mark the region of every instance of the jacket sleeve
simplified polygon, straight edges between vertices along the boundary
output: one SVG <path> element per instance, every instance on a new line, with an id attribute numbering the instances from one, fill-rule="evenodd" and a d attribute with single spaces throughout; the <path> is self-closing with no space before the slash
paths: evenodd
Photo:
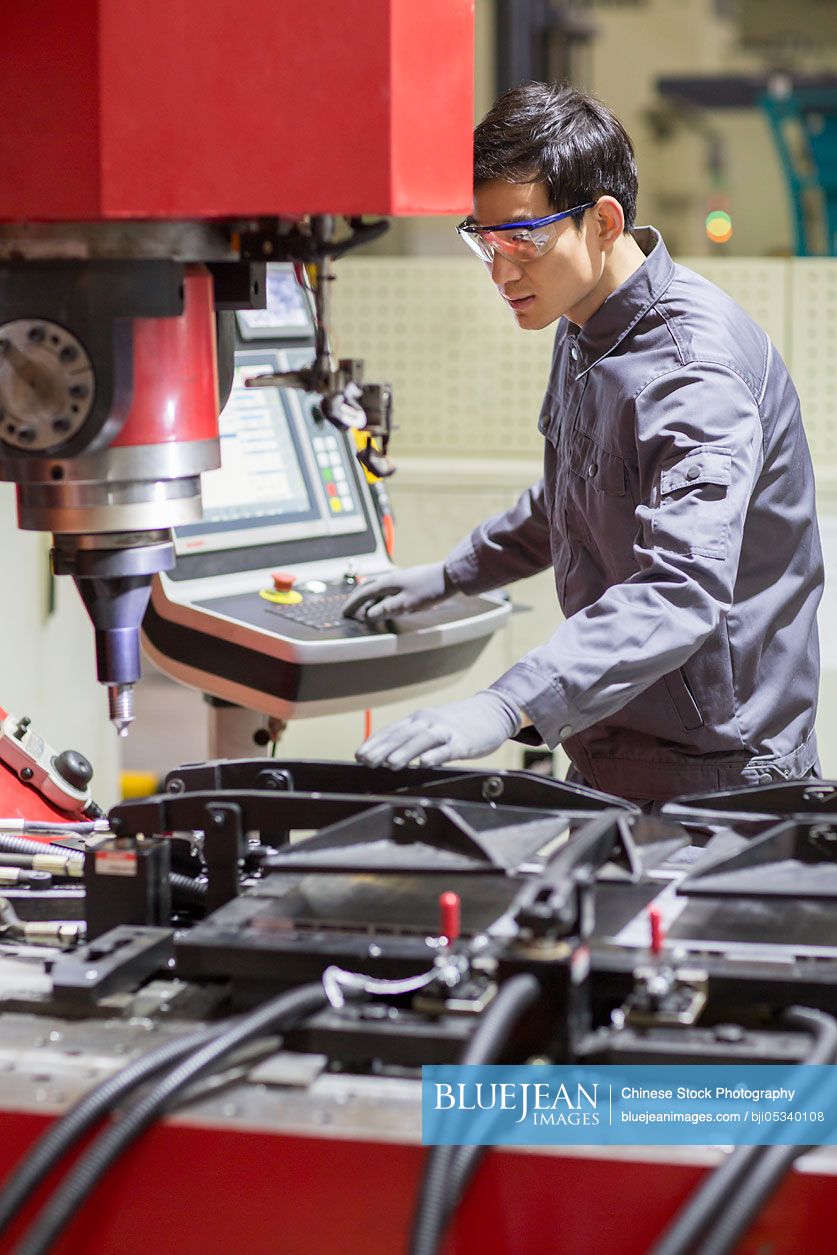
<path id="1" fill-rule="evenodd" d="M 509 510 L 488 519 L 479 526 L 449 554 L 445 562 L 445 574 L 452 587 L 465 593 L 474 594 L 502 587 L 509 583 L 539 572 L 551 566 L 551 551 L 548 520 L 544 504 L 544 488 L 542 480 L 521 495 L 516 504 Z"/>
<path id="2" fill-rule="evenodd" d="M 692 363 L 651 381 L 635 398 L 635 427 L 640 477 L 640 502 L 636 507 L 634 553 L 638 570 L 563 623 L 547 643 L 526 655 L 492 686 L 518 703 L 550 748 L 622 708 L 659 678 L 683 665 L 721 621 L 732 604 L 745 520 L 751 495 L 763 465 L 763 434 L 757 401 L 739 374 L 717 364 Z"/>

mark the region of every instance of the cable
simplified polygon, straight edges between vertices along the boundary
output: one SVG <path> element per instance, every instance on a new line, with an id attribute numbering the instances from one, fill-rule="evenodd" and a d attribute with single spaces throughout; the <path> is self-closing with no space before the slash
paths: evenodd
<path id="1" fill-rule="evenodd" d="M 58 853 L 82 864 L 84 859 L 84 851 L 55 842 L 45 842 L 30 840 L 22 836 L 0 832 L 0 852 L 5 852 L 29 856 L 41 856 Z M 205 881 L 174 872 L 168 876 L 173 894 L 179 899 L 181 904 L 197 907 L 205 906 L 207 889 Z"/>
<path id="2" fill-rule="evenodd" d="M 459 1199 L 449 1194 L 449 1183 L 454 1163 L 471 1170 L 471 1155 L 462 1156 L 464 1148 L 444 1145 L 432 1147 L 426 1156 L 409 1249 L 410 1255 L 436 1255 L 447 1224 Z M 540 995 L 541 989 L 537 980 L 531 974 L 519 974 L 502 985 L 494 1000 L 482 1016 L 475 1032 L 459 1060 L 460 1066 L 483 1065 L 497 1060 L 501 1055 L 515 1026 Z M 462 1173 L 463 1186 L 468 1178 Z"/>
<path id="3" fill-rule="evenodd" d="M 105 832 L 108 827 L 107 820 L 101 819 L 84 821 L 80 820 L 63 821 L 59 820 L 44 821 L 30 820 L 13 817 L 0 818 L 0 830 L 6 832 L 54 834 L 71 836 L 86 835 L 96 832 Z"/>
<path id="4" fill-rule="evenodd" d="M 811 1146 L 776 1145 L 761 1149 L 764 1153 L 738 1191 L 733 1196 L 699 1248 L 700 1255 L 725 1255 L 733 1251 L 784 1178 L 795 1160 L 812 1148 Z M 833 1063 L 837 1054 L 837 1019 L 810 1008 L 792 1007 L 783 1018 L 789 1026 L 810 1030 L 815 1036 L 815 1045 L 805 1063 L 810 1064 L 822 1064 Z"/>
<path id="5" fill-rule="evenodd" d="M 662 1237 L 652 1248 L 648 1255 L 686 1255 L 706 1230 L 716 1213 L 748 1173 L 764 1148 L 756 1145 L 737 1146 L 708 1177 L 694 1193 Z"/>
<path id="6" fill-rule="evenodd" d="M 738 1146 L 702 1183 L 648 1255 L 687 1255 L 718 1218 L 719 1209 L 728 1206 L 738 1214 L 737 1202 L 748 1193 L 749 1183 L 761 1169 L 760 1163 L 769 1151 L 795 1152 L 794 1157 L 808 1148 L 790 1147 L 766 1147 L 762 1145 Z M 801 1027 L 814 1033 L 814 1045 L 803 1063 L 816 1064 L 832 1062 L 837 1052 L 837 1020 L 806 1008 L 793 1007 L 782 1018 L 789 1027 Z M 722 1212 L 720 1224 L 727 1212 Z M 747 1225 L 756 1213 L 752 1212 Z"/>
<path id="7" fill-rule="evenodd" d="M 173 1068 L 154 1086 L 121 1114 L 118 1122 L 108 1126 L 77 1161 L 17 1246 L 15 1255 L 45 1255 L 61 1231 L 102 1178 L 141 1134 L 186 1088 L 211 1071 L 229 1055 L 254 1039 L 278 1028 L 285 1029 L 327 1004 L 321 983 L 307 985 L 274 998 L 228 1027 Z"/>
<path id="8" fill-rule="evenodd" d="M 224 1030 L 226 1022 L 166 1042 L 123 1067 L 87 1093 L 48 1128 L 29 1150 L 24 1158 L 13 1170 L 0 1191 L 0 1238 L 35 1191 L 79 1139 L 94 1125 L 110 1113 L 122 1098 L 158 1072 L 172 1065 Z"/>
<path id="9" fill-rule="evenodd" d="M 58 841 L 47 842 L 32 840 L 26 837 L 6 832 L 0 832 L 0 850 L 13 853 L 39 855 L 45 854 L 57 849 L 63 854 L 76 855 L 80 861 L 84 858 L 84 853 L 75 847 L 62 844 Z"/>
<path id="10" fill-rule="evenodd" d="M 455 1212 L 468 1189 L 472 1179 L 488 1148 L 483 1145 L 476 1144 L 455 1147 L 449 1169 L 446 1185 L 446 1211 L 444 1224 L 446 1229 Z"/>
<path id="11" fill-rule="evenodd" d="M 88 835 L 97 831 L 103 831 L 107 829 L 106 821 L 91 820 L 87 821 L 78 820 L 70 821 L 28 821 L 23 821 L 23 829 L 24 833 L 65 834 L 69 836 L 78 835 Z"/>
<path id="12" fill-rule="evenodd" d="M 180 873 L 169 872 L 169 881 L 173 897 L 181 906 L 185 905 L 206 908 L 207 892 L 207 881 L 200 879 L 196 879 Z"/>

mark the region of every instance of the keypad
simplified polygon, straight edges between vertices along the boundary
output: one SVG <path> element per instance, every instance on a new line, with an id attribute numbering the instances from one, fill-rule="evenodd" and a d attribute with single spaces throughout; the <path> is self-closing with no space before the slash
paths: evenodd
<path id="1" fill-rule="evenodd" d="M 351 591 L 346 585 L 338 591 L 321 594 L 307 594 L 301 603 L 294 605 L 272 607 L 272 612 L 313 629 L 323 631 L 346 625 L 351 622 L 342 615 L 342 609 Z"/>

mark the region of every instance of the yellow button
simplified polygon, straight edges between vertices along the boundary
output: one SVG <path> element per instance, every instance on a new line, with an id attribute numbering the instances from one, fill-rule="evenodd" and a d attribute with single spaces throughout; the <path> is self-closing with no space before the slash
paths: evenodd
<path id="1" fill-rule="evenodd" d="M 294 605 L 303 602 L 303 597 L 300 593 L 290 590 L 277 591 L 269 589 L 262 589 L 259 593 L 260 597 L 274 604 L 287 605 Z"/>
<path id="2" fill-rule="evenodd" d="M 330 501 L 331 508 L 333 512 L 341 512 L 343 507 L 339 499 L 335 498 L 331 498 Z"/>

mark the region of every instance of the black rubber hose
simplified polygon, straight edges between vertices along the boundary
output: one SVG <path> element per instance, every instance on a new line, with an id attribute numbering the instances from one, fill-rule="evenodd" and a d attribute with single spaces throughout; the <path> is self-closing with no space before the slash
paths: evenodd
<path id="1" fill-rule="evenodd" d="M 223 1031 L 229 1025 L 226 1021 L 164 1043 L 123 1067 L 84 1095 L 43 1133 L 4 1182 L 0 1191 L 0 1238 L 35 1191 L 74 1145 L 93 1126 L 108 1115 L 124 1097 L 160 1071 L 172 1065 Z"/>
<path id="2" fill-rule="evenodd" d="M 811 1146 L 776 1145 L 761 1149 L 764 1153 L 719 1216 L 699 1248 L 699 1255 L 725 1255 L 735 1249 L 767 1202 L 782 1182 L 794 1161 L 812 1148 Z M 806 1029 L 815 1035 L 815 1045 L 805 1064 L 824 1064 L 833 1063 L 837 1054 L 837 1020 L 817 1010 L 793 1006 L 782 1019 L 790 1026 Z"/>
<path id="3" fill-rule="evenodd" d="M 737 1199 L 745 1188 L 744 1182 L 750 1180 L 769 1150 L 800 1152 L 806 1148 L 788 1147 L 766 1147 L 761 1144 L 736 1147 L 693 1193 L 687 1203 L 651 1250 L 648 1255 L 687 1255 L 705 1235 L 732 1198 Z M 784 1014 L 783 1021 L 790 1027 L 800 1027 L 814 1033 L 814 1044 L 804 1063 L 819 1064 L 832 1062 L 837 1052 L 837 1022 L 831 1017 L 805 1008 L 793 1007 Z"/>
<path id="4" fill-rule="evenodd" d="M 519 974 L 502 985 L 494 1000 L 482 1015 L 477 1028 L 459 1060 L 459 1065 L 479 1065 L 494 1062 L 500 1057 L 516 1024 L 541 994 L 541 986 L 531 974 Z M 452 1146 L 434 1146 L 426 1154 L 409 1248 L 410 1255 L 436 1255 L 452 1212 L 448 1204 L 450 1179 L 453 1161 L 464 1148 Z"/>
<path id="5" fill-rule="evenodd" d="M 694 1250 L 695 1244 L 706 1231 L 717 1213 L 760 1157 L 765 1147 L 754 1145 L 736 1147 L 709 1175 L 693 1194 L 687 1203 L 651 1250 L 648 1255 L 685 1255 Z"/>
<path id="6" fill-rule="evenodd" d="M 321 983 L 315 983 L 276 997 L 234 1023 L 178 1064 L 144 1095 L 121 1113 L 119 1121 L 108 1126 L 87 1149 L 61 1183 L 17 1246 L 15 1255 L 45 1255 L 61 1231 L 102 1178 L 153 1121 L 189 1086 L 212 1071 L 230 1055 L 251 1041 L 270 1032 L 289 1027 L 324 1006 L 327 1000 Z"/>
<path id="7" fill-rule="evenodd" d="M 207 882 L 203 880 L 198 880 L 180 873 L 172 872 L 168 875 L 173 898 L 180 905 L 186 905 L 205 908 L 207 896 Z"/>
<path id="8" fill-rule="evenodd" d="M 446 1206 L 445 1229 L 450 1222 L 457 1208 L 467 1192 L 472 1179 L 484 1157 L 488 1147 L 481 1145 L 464 1145 L 455 1148 L 450 1163 L 446 1187 Z"/>

